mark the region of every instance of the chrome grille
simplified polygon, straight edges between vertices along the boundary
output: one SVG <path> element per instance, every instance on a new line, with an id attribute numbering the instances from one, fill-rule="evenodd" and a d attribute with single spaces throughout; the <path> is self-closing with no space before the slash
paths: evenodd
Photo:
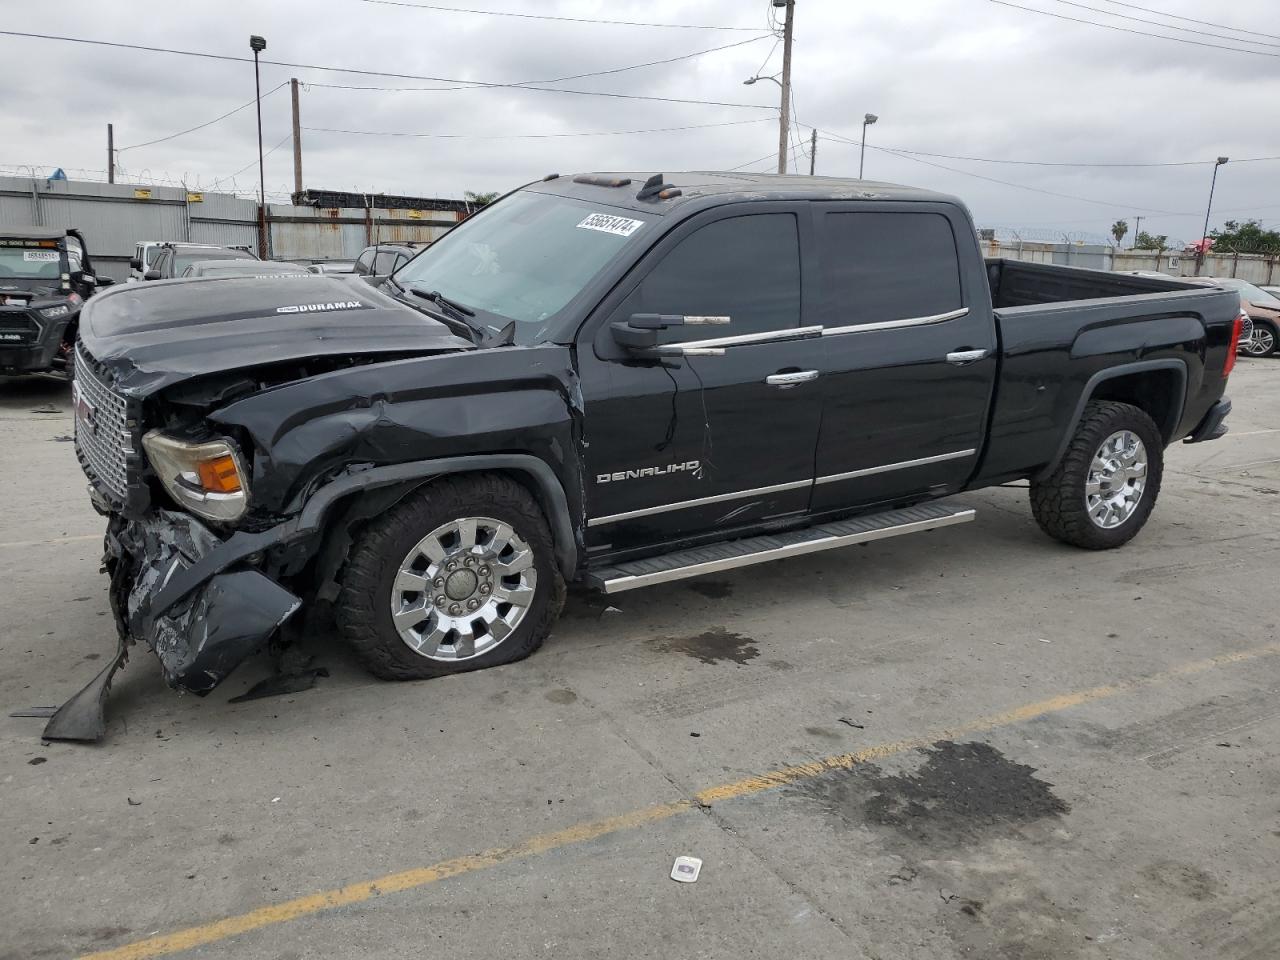
<path id="1" fill-rule="evenodd" d="M 75 445 L 85 472 L 109 494 L 123 503 L 128 499 L 129 460 L 135 455 L 134 439 L 128 424 L 127 401 L 109 386 L 108 382 L 95 368 L 94 361 L 78 343 L 73 388 L 73 405 L 75 412 Z"/>

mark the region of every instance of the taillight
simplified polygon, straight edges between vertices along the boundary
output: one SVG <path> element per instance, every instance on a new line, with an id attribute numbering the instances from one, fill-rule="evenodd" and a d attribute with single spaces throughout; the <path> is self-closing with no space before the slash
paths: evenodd
<path id="1" fill-rule="evenodd" d="M 1245 314 L 1241 311 L 1236 317 L 1234 321 L 1227 356 L 1224 364 L 1223 377 L 1229 376 L 1233 369 L 1236 361 L 1237 353 L 1242 334 Z"/>

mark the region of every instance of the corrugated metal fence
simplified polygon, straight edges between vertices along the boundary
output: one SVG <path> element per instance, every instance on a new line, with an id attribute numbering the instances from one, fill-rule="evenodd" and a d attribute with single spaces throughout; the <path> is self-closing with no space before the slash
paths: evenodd
<path id="1" fill-rule="evenodd" d="M 143 241 L 175 241 L 259 247 L 258 205 L 255 201 L 230 195 L 189 191 L 179 187 L 131 185 L 0 176 L 0 224 L 7 227 L 25 225 L 78 228 L 84 235 L 97 270 L 116 281 L 126 278 L 136 243 Z M 279 258 L 354 258 L 370 242 L 433 241 L 457 223 L 458 215 L 450 211 L 370 208 L 319 209 L 314 207 L 269 204 L 266 209 L 268 256 Z"/>

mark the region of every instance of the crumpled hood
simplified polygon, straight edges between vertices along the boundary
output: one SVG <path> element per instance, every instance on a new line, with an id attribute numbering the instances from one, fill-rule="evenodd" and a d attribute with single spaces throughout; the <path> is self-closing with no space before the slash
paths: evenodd
<path id="1" fill-rule="evenodd" d="M 473 344 L 453 334 L 446 325 L 390 298 L 358 278 L 322 275 L 284 276 L 266 275 L 158 281 L 116 286 L 90 299 L 82 313 L 80 336 L 88 352 L 111 371 L 120 390 L 133 396 L 145 396 L 178 382 L 213 373 L 233 371 L 275 362 L 330 356 L 368 356 L 383 353 L 403 355 L 474 349 Z"/>

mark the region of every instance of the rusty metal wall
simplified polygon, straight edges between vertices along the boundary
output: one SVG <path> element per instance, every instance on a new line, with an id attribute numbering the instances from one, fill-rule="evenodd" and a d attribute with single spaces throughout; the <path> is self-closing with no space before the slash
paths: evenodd
<path id="1" fill-rule="evenodd" d="M 129 261 L 139 241 L 173 241 L 257 247 L 259 227 L 256 201 L 230 195 L 187 191 L 180 187 L 131 185 L 0 176 L 0 226 L 38 225 L 81 229 L 97 268 L 103 275 L 119 281 L 127 278 Z M 268 205 L 269 255 L 281 259 L 354 258 L 371 242 L 435 241 L 457 222 L 454 212 L 347 208 L 323 209 L 308 206 Z"/>

